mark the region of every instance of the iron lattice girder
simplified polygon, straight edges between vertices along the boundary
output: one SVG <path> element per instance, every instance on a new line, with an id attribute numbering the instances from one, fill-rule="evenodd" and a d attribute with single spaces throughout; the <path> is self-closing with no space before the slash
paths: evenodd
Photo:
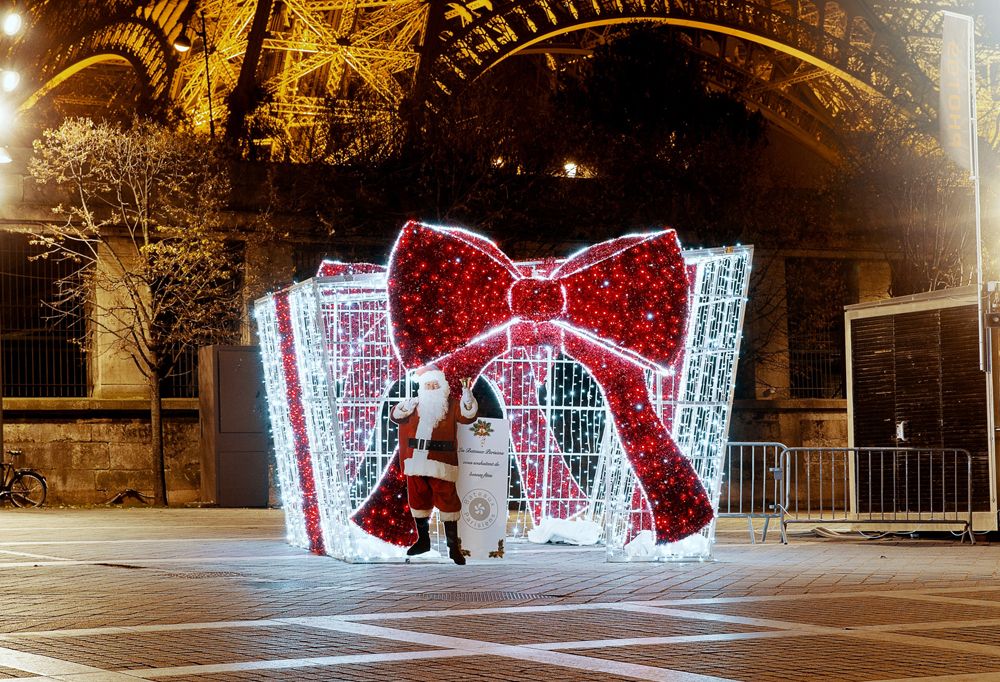
<path id="1" fill-rule="evenodd" d="M 288 0 L 281 11 L 272 14 L 259 69 L 263 87 L 271 93 L 270 113 L 281 118 L 286 127 L 308 126 L 323 112 L 323 97 L 342 95 L 347 89 L 347 81 L 354 81 L 390 105 L 398 105 L 406 95 L 417 63 L 416 44 L 420 42 L 426 19 L 426 6 L 419 0 L 384 0 L 376 2 L 312 2 L 308 0 Z M 213 97 L 220 103 L 235 85 L 244 54 L 254 3 L 237 3 L 230 0 L 216 3 L 212 19 L 214 44 L 210 54 L 208 77 L 212 84 Z M 191 59 L 182 69 L 178 80 L 182 82 L 176 97 L 184 110 L 195 114 L 196 120 L 204 120 L 207 115 L 205 95 L 207 88 L 205 71 Z"/>
<path id="2" fill-rule="evenodd" d="M 156 3 L 143 3 L 135 1 L 96 3 L 82 6 L 77 3 L 63 3 L 53 1 L 34 3 L 28 7 L 26 34 L 32 34 L 34 38 L 18 43 L 11 57 L 12 63 L 30 63 L 35 67 L 23 73 L 24 82 L 21 92 L 26 93 L 20 103 L 21 110 L 29 108 L 69 78 L 89 66 L 115 60 L 125 60 L 131 63 L 149 99 L 159 99 L 166 95 L 178 61 L 171 42 L 181 33 L 183 19 L 191 10 L 189 0 L 162 0 Z"/>
<path id="3" fill-rule="evenodd" d="M 702 70 L 709 81 L 724 91 L 739 94 L 752 107 L 758 110 L 772 123 L 826 159 L 833 161 L 837 158 L 840 144 L 838 130 L 856 123 L 856 109 L 861 105 L 855 92 L 847 102 L 841 101 L 840 92 L 849 86 L 833 74 L 748 40 L 723 34 L 701 32 L 688 29 L 677 29 L 689 50 L 703 62 Z M 826 95 L 821 102 L 815 93 L 821 91 Z M 851 114 L 855 120 L 847 120 L 846 114 Z"/>
<path id="4" fill-rule="evenodd" d="M 494 65 L 525 46 L 549 37 L 595 25 L 638 20 L 660 21 L 679 26 L 734 35 L 792 55 L 887 98 L 919 118 L 930 121 L 936 109 L 934 84 L 910 59 L 903 43 L 883 26 L 864 2 L 816 3 L 799 0 L 512 0 L 496 0 L 488 9 L 484 6 L 453 16 L 438 37 L 438 58 L 432 69 L 434 89 L 428 94 L 432 105 L 457 91 Z M 836 8 L 836 16 L 831 20 L 826 10 Z"/>
<path id="5" fill-rule="evenodd" d="M 420 0 L 285 0 L 271 18 L 259 72 L 272 94 L 274 108 L 289 127 L 306 124 L 322 111 L 323 98 L 359 97 L 359 86 L 392 107 L 408 95 L 417 68 L 427 69 L 430 105 L 435 106 L 501 60 L 521 50 L 542 51 L 552 38 L 621 22 L 646 19 L 674 24 L 690 34 L 713 35 L 720 45 L 714 78 L 720 85 L 746 77 L 739 92 L 768 116 L 802 138 L 830 150 L 855 88 L 879 93 L 922 121 L 932 121 L 936 107 L 935 67 L 941 8 L 973 10 L 960 0 L 581 0 L 468 0 L 444 4 L 442 29 L 432 38 L 436 61 L 418 67 L 418 48 L 427 29 L 428 4 Z M 108 59 L 127 59 L 138 73 L 150 97 L 171 96 L 202 125 L 207 121 L 206 74 L 197 43 L 193 54 L 179 61 L 170 43 L 184 31 L 191 37 L 196 10 L 203 9 L 208 23 L 209 73 L 217 117 L 224 116 L 225 97 L 236 83 L 256 2 L 237 0 L 160 0 L 151 4 L 132 0 L 107 0 L 67 10 L 60 2 L 44 0 L 29 7 L 29 25 L 39 26 L 53 43 L 44 48 L 24 40 L 20 51 L 41 69 L 28 75 L 29 105 L 82 67 Z M 746 55 L 766 52 L 772 67 L 762 69 Z M 811 63 L 818 71 L 801 71 L 800 64 Z M 795 66 L 778 68 L 784 59 Z"/>
<path id="6" fill-rule="evenodd" d="M 688 49 L 700 60 L 702 72 L 711 84 L 723 91 L 742 94 L 748 104 L 762 113 L 767 120 L 824 158 L 833 161 L 837 158 L 838 140 L 836 119 L 818 103 L 806 102 L 799 90 L 792 90 L 789 86 L 818 79 L 830 80 L 834 78 L 829 73 L 816 69 L 807 71 L 808 79 L 801 79 L 779 77 L 772 87 L 762 87 L 764 74 L 759 72 L 760 58 L 753 54 L 753 48 L 734 51 L 721 48 L 715 51 L 689 45 Z M 768 71 L 782 76 L 775 63 L 768 62 Z M 742 59 L 734 58 L 734 54 L 743 55 Z"/>

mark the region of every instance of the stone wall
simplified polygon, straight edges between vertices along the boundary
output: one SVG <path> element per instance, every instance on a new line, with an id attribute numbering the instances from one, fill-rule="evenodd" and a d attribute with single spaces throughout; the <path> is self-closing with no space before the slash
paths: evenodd
<path id="1" fill-rule="evenodd" d="M 729 441 L 768 442 L 778 442 L 790 447 L 848 447 L 846 400 L 745 400 L 734 402 Z"/>
<path id="2" fill-rule="evenodd" d="M 4 428 L 5 448 L 24 452 L 16 465 L 38 469 L 45 475 L 48 483 L 47 505 L 82 505 L 106 503 L 119 492 L 131 488 L 150 496 L 153 491 L 153 469 L 151 463 L 149 418 L 131 411 L 121 414 L 94 416 L 40 416 L 29 414 L 8 414 Z M 185 410 L 166 412 L 164 422 L 164 443 L 167 472 L 168 501 L 172 506 L 199 502 L 200 492 L 199 425 L 197 411 Z"/>
<path id="3" fill-rule="evenodd" d="M 839 448 L 848 446 L 848 426 L 845 400 L 760 400 L 754 401 L 736 401 L 730 431 L 730 442 L 777 442 L 789 447 L 824 448 Z M 790 466 L 795 470 L 786 472 L 789 483 L 789 503 L 793 509 L 820 502 L 829 510 L 841 509 L 848 497 L 846 459 L 819 452 L 798 453 Z M 730 484 L 730 499 L 758 500 L 772 482 L 768 468 L 774 465 L 773 461 L 763 462 L 763 453 L 746 449 L 743 462 L 730 460 L 727 476 L 740 485 Z M 755 454 L 757 462 L 748 461 Z M 758 513 L 763 508 L 753 508 Z M 756 482 L 753 472 L 757 472 Z"/>

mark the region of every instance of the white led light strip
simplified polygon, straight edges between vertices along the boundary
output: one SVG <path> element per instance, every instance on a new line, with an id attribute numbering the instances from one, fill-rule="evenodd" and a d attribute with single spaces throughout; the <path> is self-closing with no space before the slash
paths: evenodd
<path id="1" fill-rule="evenodd" d="M 257 300 L 254 309 L 260 343 L 263 370 L 272 435 L 276 458 L 276 469 L 279 492 L 286 519 L 286 530 L 288 542 L 294 546 L 309 547 L 302 507 L 302 494 L 295 456 L 295 449 L 282 360 L 280 337 L 277 323 L 274 297 Z"/>

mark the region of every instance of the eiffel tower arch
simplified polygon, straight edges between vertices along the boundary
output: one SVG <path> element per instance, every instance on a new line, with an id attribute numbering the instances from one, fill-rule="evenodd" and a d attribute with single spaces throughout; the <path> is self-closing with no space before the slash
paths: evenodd
<path id="1" fill-rule="evenodd" d="M 33 5 L 31 20 L 53 38 L 42 51 L 28 40 L 14 52 L 42 67 L 30 74 L 21 108 L 26 110 L 74 76 L 99 70 L 102 64 L 130 63 L 147 97 L 175 103 L 200 127 L 225 121 L 228 98 L 236 87 L 250 46 L 258 92 L 265 94 L 267 112 L 287 140 L 309 140 L 317 121 L 335 108 L 339 116 L 351 117 L 352 105 L 365 101 L 390 110 L 413 98 L 435 108 L 505 59 L 529 53 L 586 53 L 608 27 L 638 20 L 669 24 L 691 52 L 714 87 L 737 94 L 783 131 L 828 159 L 835 159 L 841 134 L 871 123 L 862 103 L 872 98 L 884 100 L 929 129 L 936 115 L 935 77 L 941 9 L 963 9 L 962 0 L 539 0 L 258 0 L 162 0 L 153 4 L 131 0 L 110 0 L 71 7 L 53 0 Z M 255 46 L 249 35 L 258 3 L 266 3 L 266 30 Z M 181 34 L 193 40 L 194 48 L 182 58 L 171 46 Z M 984 117 L 992 109 L 980 105 Z"/>
<path id="2" fill-rule="evenodd" d="M 172 0 L 156 3 L 145 3 L 134 0 L 112 0 L 104 3 L 75 3 L 41 2 L 31 4 L 27 9 L 25 38 L 7 51 L 8 63 L 24 65 L 31 64 L 31 68 L 22 68 L 22 97 L 18 103 L 22 111 L 30 109 L 70 80 L 99 72 L 104 67 L 127 64 L 135 76 L 143 97 L 150 101 L 166 101 L 171 83 L 180 61 L 171 44 L 183 31 L 193 9 L 193 3 L 186 0 Z"/>
<path id="3" fill-rule="evenodd" d="M 714 85 L 737 94 L 794 137 L 828 158 L 834 155 L 838 130 L 858 125 L 855 99 L 860 95 L 886 99 L 922 123 L 930 123 L 936 115 L 936 93 L 933 81 L 911 58 L 898 26 L 888 26 L 868 2 L 861 0 L 528 0 L 469 0 L 462 4 L 450 2 L 434 47 L 427 98 L 433 107 L 504 60 L 524 51 L 551 46 L 561 38 L 599 27 L 638 21 L 653 21 L 673 26 L 704 65 L 703 70 Z"/>

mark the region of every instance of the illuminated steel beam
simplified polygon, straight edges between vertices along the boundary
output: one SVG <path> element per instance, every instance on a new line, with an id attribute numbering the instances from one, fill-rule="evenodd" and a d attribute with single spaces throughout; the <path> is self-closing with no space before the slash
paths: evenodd
<path id="1" fill-rule="evenodd" d="M 255 77 L 269 104 L 268 114 L 293 144 L 296 131 L 310 129 L 312 145 L 331 114 L 325 103 L 337 102 L 342 116 L 348 102 L 376 103 L 391 112 L 414 95 L 414 84 L 426 78 L 428 104 L 438 106 L 502 60 L 519 53 L 582 54 L 602 40 L 607 27 L 638 20 L 657 21 L 718 44 L 718 58 L 754 78 L 738 93 L 770 111 L 795 111 L 790 124 L 800 130 L 845 128 L 862 120 L 851 97 L 886 99 L 915 120 L 928 125 L 936 118 L 936 78 L 941 9 L 955 7 L 954 0 L 643 0 L 458 0 L 442 2 L 441 26 L 426 39 L 430 3 L 425 0 L 275 0 Z M 225 121 L 227 99 L 238 83 L 257 2 L 248 0 L 161 0 L 143 3 L 132 0 L 109 0 L 81 4 L 42 0 L 27 6 L 29 34 L 50 36 L 49 44 L 22 39 L 8 55 L 14 62 L 39 64 L 37 71 L 25 74 L 21 108 L 28 108 L 66 81 L 106 62 L 126 60 L 136 71 L 149 99 L 171 98 L 200 125 L 208 128 L 207 83 L 211 83 L 216 123 Z M 1000 105 L 984 78 L 979 110 L 983 121 L 996 120 Z M 980 62 L 994 69 L 1000 58 L 996 44 L 980 41 Z M 183 58 L 171 48 L 174 40 L 184 33 L 195 45 Z M 192 18 L 204 9 L 207 41 L 198 40 Z M 207 74 L 202 56 L 208 51 Z M 700 38 L 689 45 L 700 50 Z"/>

